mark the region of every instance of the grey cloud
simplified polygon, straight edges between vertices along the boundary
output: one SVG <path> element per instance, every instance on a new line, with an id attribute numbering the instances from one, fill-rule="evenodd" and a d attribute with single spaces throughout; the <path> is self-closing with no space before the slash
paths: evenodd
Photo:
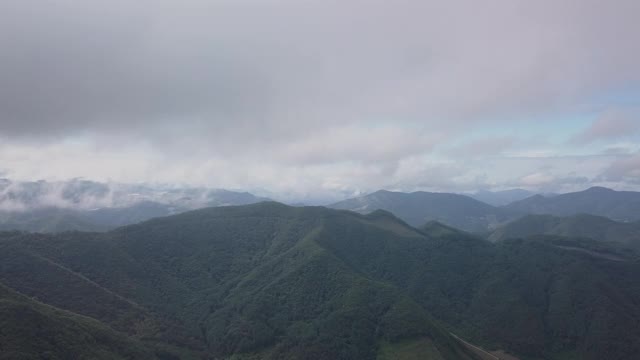
<path id="1" fill-rule="evenodd" d="M 444 144 L 457 144 L 460 134 L 503 124 L 543 121 L 548 114 L 571 114 L 600 95 L 632 88 L 640 82 L 640 44 L 638 40 L 640 3 L 634 0 L 606 2 L 596 0 L 532 1 L 490 0 L 480 5 L 475 1 L 362 0 L 217 0 L 61 1 L 8 0 L 0 2 L 0 157 L 10 176 L 93 176 L 103 179 L 110 176 L 127 181 L 164 179 L 240 187 L 253 184 L 305 194 L 310 188 L 350 193 L 385 186 L 422 187 L 483 185 L 486 174 L 469 160 L 479 153 L 500 153 L 510 147 L 509 140 L 463 144 L 457 151 L 462 164 L 438 165 L 423 157 Z"/>
<path id="2" fill-rule="evenodd" d="M 470 158 L 488 156 L 494 156 L 502 154 L 504 151 L 509 149 L 515 145 L 517 139 L 513 137 L 487 137 L 476 140 L 470 141 L 449 150 L 447 153 L 453 157 Z"/>
<path id="3" fill-rule="evenodd" d="M 386 126 L 371 127 L 355 126 L 331 127 L 317 132 L 310 136 L 292 140 L 282 149 L 283 153 L 275 157 L 283 159 L 289 163 L 299 165 L 310 165 L 337 162 L 339 158 L 348 161 L 354 159 L 367 163 L 376 163 L 397 162 L 406 157 L 429 152 L 439 140 L 437 134 L 431 134 L 409 128 L 402 128 Z"/>
<path id="4" fill-rule="evenodd" d="M 588 144 L 596 141 L 618 139 L 628 137 L 640 133 L 640 108 L 620 108 L 616 109 L 611 109 L 605 112 L 599 117 L 587 128 L 573 138 L 572 142 L 579 144 Z"/>
<path id="5" fill-rule="evenodd" d="M 401 191 L 416 191 L 420 190 L 437 191 L 444 189 L 451 191 L 467 191 L 471 189 L 475 189 L 484 184 L 484 179 L 482 175 L 469 175 L 471 169 L 459 163 L 444 162 L 438 163 L 425 163 L 418 159 L 414 158 L 403 161 L 395 171 L 388 181 L 384 188 Z"/>
<path id="6" fill-rule="evenodd" d="M 112 182 L 102 183 L 80 179 L 72 179 L 68 181 L 12 181 L 8 179 L 0 179 L 0 211 L 19 211 L 49 208 L 53 207 L 66 209 L 85 210 L 92 210 L 105 207 L 114 208 L 128 207 L 145 202 L 153 202 L 177 209 L 188 209 L 201 208 L 207 206 L 233 204 L 254 200 L 242 193 L 235 193 L 217 189 L 199 187 L 179 186 L 164 184 L 151 186 L 138 184 L 127 184 Z"/>
<path id="7" fill-rule="evenodd" d="M 603 154 L 608 155 L 627 155 L 631 153 L 631 149 L 627 147 L 621 146 L 614 146 L 616 145 L 608 147 L 604 149 Z"/>
<path id="8" fill-rule="evenodd" d="M 109 185 L 77 180 L 73 180 L 69 182 L 48 182 L 44 181 L 30 182 L 16 182 L 5 179 L 0 179 L 0 210 L 5 211 L 20 211 L 29 209 L 53 207 L 89 209 L 108 206 L 114 206 L 114 190 Z"/>
<path id="9" fill-rule="evenodd" d="M 325 203 L 339 200 L 345 196 L 377 190 L 381 188 L 409 191 L 419 190 L 468 192 L 480 189 L 505 189 L 524 186 L 520 179 L 533 173 L 541 173 L 551 178 L 546 182 L 534 183 L 530 177 L 527 188 L 537 190 L 541 185 L 546 191 L 561 192 L 580 190 L 588 186 L 580 182 L 557 184 L 552 179 L 586 177 L 596 184 L 618 188 L 625 188 L 624 182 L 610 182 L 596 177 L 617 161 L 624 158 L 619 154 L 611 155 L 533 157 L 491 157 L 476 161 L 472 159 L 449 160 L 417 155 L 397 160 L 395 156 L 385 161 L 350 161 L 336 162 L 301 160 L 303 162 L 280 163 L 265 156 L 262 161 L 242 161 L 237 158 L 190 156 L 180 156 L 168 159 L 151 150 L 145 151 L 124 147 L 119 151 L 95 149 L 81 144 L 70 146 L 59 144 L 24 146 L 0 143 L 0 164 L 10 170 L 7 175 L 16 180 L 29 180 L 36 179 L 61 180 L 89 174 L 91 178 L 102 182 L 147 183 L 151 184 L 168 183 L 181 187 L 190 186 L 241 189 L 280 200 Z"/>
<path id="10" fill-rule="evenodd" d="M 491 1 L 481 7 L 474 2 L 372 1 L 211 1 L 93 1 L 33 2 L 35 1 L 3 1 L 1 14 L 3 59 L 0 73 L 3 83 L 0 105 L 3 110 L 0 132 L 11 135 L 62 133 L 111 130 L 151 135 L 159 129 L 169 133 L 205 134 L 204 138 L 226 139 L 229 133 L 259 142 L 267 135 L 287 137 L 330 123 L 345 124 L 372 118 L 391 117 L 442 126 L 508 113 L 537 111 L 542 107 L 567 107 L 575 100 L 638 79 L 639 46 L 634 38 L 639 29 L 634 15 L 639 8 L 636 1 L 605 3 L 597 1 L 533 2 Z"/>
<path id="11" fill-rule="evenodd" d="M 618 159 L 618 155 L 606 155 L 596 154 L 594 155 L 567 156 L 527 157 L 506 157 L 493 159 L 483 164 L 491 176 L 492 187 L 505 189 L 514 188 L 523 188 L 536 191 L 559 193 L 582 190 L 593 185 L 619 187 L 619 184 L 605 184 L 597 177 L 603 170 Z M 502 176 L 496 177 L 496 173 Z"/>
<path id="12" fill-rule="evenodd" d="M 619 182 L 623 182 L 627 181 L 636 184 L 640 184 L 640 152 L 630 156 L 625 156 L 612 163 L 612 164 L 603 171 L 599 178 L 604 181 Z"/>
<path id="13" fill-rule="evenodd" d="M 590 181 L 589 177 L 579 176 L 574 173 L 572 173 L 562 176 L 553 175 L 552 173 L 539 172 L 535 172 L 522 177 L 515 183 L 518 186 L 539 189 L 541 190 L 560 189 L 565 185 L 581 185 L 588 184 Z"/>

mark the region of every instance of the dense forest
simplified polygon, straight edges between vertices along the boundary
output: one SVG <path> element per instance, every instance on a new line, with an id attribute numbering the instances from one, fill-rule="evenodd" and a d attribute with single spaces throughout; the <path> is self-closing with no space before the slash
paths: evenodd
<path id="1" fill-rule="evenodd" d="M 555 236 L 539 236 L 495 243 L 435 222 L 415 229 L 384 210 L 365 215 L 319 207 L 291 207 L 271 202 L 252 205 L 203 209 L 120 228 L 106 233 L 69 232 L 57 234 L 6 232 L 0 238 L 2 353 L 34 358 L 47 351 L 49 358 L 116 358 L 201 359 L 212 358 L 257 359 L 379 359 L 392 358 L 475 359 L 479 356 L 459 341 L 458 337 L 489 350 L 504 350 L 525 359 L 625 359 L 640 351 L 640 264 L 635 256 L 606 247 L 606 243 Z"/>

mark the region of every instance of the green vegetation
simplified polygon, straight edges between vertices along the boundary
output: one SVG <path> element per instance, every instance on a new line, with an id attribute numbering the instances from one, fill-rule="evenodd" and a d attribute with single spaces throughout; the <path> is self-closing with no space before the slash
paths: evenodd
<path id="1" fill-rule="evenodd" d="M 165 343 L 218 357 L 234 356 L 280 359 L 375 359 L 380 344 L 419 338 L 431 338 L 446 359 L 466 359 L 464 350 L 441 329 L 434 324 L 425 310 L 393 285 L 371 279 L 356 272 L 317 241 L 327 224 L 340 218 L 375 232 L 387 233 L 391 228 L 390 238 L 408 236 L 421 240 L 421 234 L 390 216 L 370 217 L 318 208 L 292 208 L 272 202 L 253 206 L 208 209 L 151 221 L 104 234 L 64 233 L 55 235 L 7 233 L 0 242 L 0 280 L 10 287 L 49 304 L 93 318 L 146 343 Z"/>
<path id="2" fill-rule="evenodd" d="M 20 295 L 0 284 L 0 359 L 106 359 L 158 359 L 156 353 L 140 343 L 114 331 L 96 320 L 67 312 L 37 302 Z"/>
<path id="3" fill-rule="evenodd" d="M 151 356 L 173 358 L 288 359 L 478 359 L 472 352 L 451 336 L 450 332 L 490 350 L 503 349 L 527 358 L 562 359 L 627 359 L 640 351 L 640 265 L 634 258 L 601 256 L 608 249 L 604 245 L 555 237 L 542 237 L 493 243 L 435 222 L 416 230 L 384 210 L 365 215 L 317 207 L 294 208 L 271 202 L 245 206 L 204 209 L 126 227 L 106 233 L 71 232 L 52 235 L 13 232 L 0 235 L 0 282 L 20 293 L 93 322 L 143 352 L 152 349 Z M 24 335 L 25 348 L 43 349 L 38 340 Z M 94 346 L 109 349 L 103 343 Z"/>
<path id="4" fill-rule="evenodd" d="M 441 360 L 443 359 L 437 348 L 430 339 L 426 338 L 424 339 L 420 339 L 410 340 L 393 344 L 388 343 L 384 343 L 381 347 L 378 354 L 377 360 L 420 360 L 424 359 Z"/>

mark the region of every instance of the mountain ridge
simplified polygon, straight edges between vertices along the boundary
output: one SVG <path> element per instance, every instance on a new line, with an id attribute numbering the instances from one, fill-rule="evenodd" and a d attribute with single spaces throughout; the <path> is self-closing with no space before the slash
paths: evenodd
<path id="1" fill-rule="evenodd" d="M 485 231 L 515 217 L 514 212 L 493 206 L 474 199 L 465 195 L 449 193 L 442 193 L 418 191 L 410 193 L 396 192 L 385 190 L 380 190 L 373 193 L 355 198 L 349 199 L 329 205 L 331 208 L 348 210 L 365 213 L 380 209 L 389 211 L 413 226 L 419 226 L 430 220 L 435 220 L 468 231 Z"/>
<path id="2" fill-rule="evenodd" d="M 552 235 L 589 238 L 601 242 L 615 244 L 636 250 L 640 250 L 640 221 L 632 222 L 617 222 L 606 217 L 587 214 L 579 214 L 566 217 L 561 217 L 550 215 L 541 215 L 531 214 L 497 228 L 487 238 L 492 241 L 501 241 L 510 238 L 526 237 L 536 235 Z"/>
<path id="3" fill-rule="evenodd" d="M 619 191 L 603 187 L 592 187 L 582 191 L 556 195 L 552 197 L 536 196 L 515 202 L 503 207 L 505 209 L 524 213 L 539 214 L 546 214 L 560 216 L 568 216 L 583 213 L 594 215 L 604 216 L 617 221 L 631 221 L 640 220 L 640 192 L 628 191 Z"/>

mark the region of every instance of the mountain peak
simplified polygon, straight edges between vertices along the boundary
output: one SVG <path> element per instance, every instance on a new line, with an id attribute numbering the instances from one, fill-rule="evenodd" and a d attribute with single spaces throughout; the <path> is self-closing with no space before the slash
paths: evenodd
<path id="1" fill-rule="evenodd" d="M 328 206 L 332 208 L 355 211 L 366 214 L 379 209 L 388 211 L 411 226 L 420 226 L 430 220 L 437 220 L 449 226 L 458 227 L 467 231 L 484 231 L 491 226 L 510 219 L 514 217 L 508 212 L 464 195 L 451 193 L 426 192 L 420 191 L 410 193 L 381 190 L 369 195 L 345 200 Z"/>
<path id="2" fill-rule="evenodd" d="M 378 218 L 389 218 L 398 219 L 394 214 L 389 211 L 381 209 L 377 209 L 372 212 L 366 215 L 367 218 L 375 219 Z"/>
<path id="3" fill-rule="evenodd" d="M 589 188 L 584 192 L 601 192 L 599 193 L 608 192 L 615 192 L 615 190 L 609 188 L 598 186 L 594 186 Z"/>
<path id="4" fill-rule="evenodd" d="M 392 194 L 396 192 L 384 189 L 381 189 L 371 193 L 363 196 L 373 195 L 390 194 Z"/>

